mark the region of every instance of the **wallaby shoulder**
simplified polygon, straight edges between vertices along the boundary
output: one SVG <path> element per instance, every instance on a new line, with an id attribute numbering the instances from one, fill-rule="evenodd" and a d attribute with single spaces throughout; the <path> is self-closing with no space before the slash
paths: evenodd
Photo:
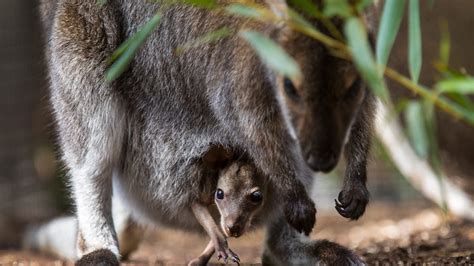
<path id="1" fill-rule="evenodd" d="M 123 40 L 121 29 L 121 17 L 116 1 L 107 1 L 105 5 L 100 5 L 94 0 L 62 0 L 56 1 L 46 0 L 42 0 L 40 4 L 40 12 L 44 27 L 46 37 L 50 44 L 55 46 L 50 49 L 60 53 L 64 50 L 69 53 L 72 52 L 77 56 L 91 58 L 97 57 L 106 58 Z"/>

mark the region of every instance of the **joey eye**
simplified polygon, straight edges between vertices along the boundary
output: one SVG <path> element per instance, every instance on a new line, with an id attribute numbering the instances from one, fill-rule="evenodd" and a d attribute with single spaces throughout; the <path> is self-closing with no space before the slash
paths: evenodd
<path id="1" fill-rule="evenodd" d="M 349 99 L 354 97 L 357 96 L 360 90 L 361 85 L 361 79 L 359 78 L 357 78 L 347 90 L 347 91 L 344 96 L 345 98 Z"/>
<path id="2" fill-rule="evenodd" d="M 222 200 L 224 197 L 224 193 L 221 189 L 217 189 L 215 195 L 216 198 L 220 200 Z"/>
<path id="3" fill-rule="evenodd" d="M 259 191 L 255 191 L 250 194 L 250 198 L 251 202 L 256 204 L 260 203 L 263 199 L 263 196 L 261 192 Z"/>
<path id="4" fill-rule="evenodd" d="M 285 77 L 284 80 L 284 88 L 286 95 L 292 99 L 292 100 L 297 101 L 299 98 L 298 92 L 297 92 L 295 87 L 293 83 L 289 78 Z"/>

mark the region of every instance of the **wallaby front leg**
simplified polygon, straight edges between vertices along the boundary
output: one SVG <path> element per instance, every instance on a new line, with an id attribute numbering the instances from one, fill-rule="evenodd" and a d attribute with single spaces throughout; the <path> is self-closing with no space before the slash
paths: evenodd
<path id="1" fill-rule="evenodd" d="M 341 216 L 354 220 L 359 219 L 364 213 L 369 200 L 369 193 L 366 186 L 367 177 L 367 173 L 366 169 L 367 159 L 370 147 L 373 115 L 372 112 L 376 107 L 372 107 L 373 103 L 372 95 L 368 95 L 358 114 L 357 119 L 352 127 L 349 141 L 346 146 L 345 151 L 345 156 L 347 160 L 347 165 L 342 189 L 336 201 L 336 209 Z"/>
<path id="2" fill-rule="evenodd" d="M 209 257 L 207 257 L 207 262 L 214 252 L 214 249 L 218 254 L 218 259 L 223 258 L 226 263 L 229 257 L 234 263 L 240 263 L 240 260 L 237 254 L 232 251 L 228 246 L 226 238 L 219 227 L 215 222 L 209 211 L 205 205 L 199 203 L 195 203 L 192 207 L 193 212 L 195 216 L 198 221 L 203 227 L 208 234 L 211 239 L 210 244 L 214 245 L 213 246 L 213 250 Z M 201 256 L 207 253 L 211 252 L 209 245 L 208 246 Z"/>

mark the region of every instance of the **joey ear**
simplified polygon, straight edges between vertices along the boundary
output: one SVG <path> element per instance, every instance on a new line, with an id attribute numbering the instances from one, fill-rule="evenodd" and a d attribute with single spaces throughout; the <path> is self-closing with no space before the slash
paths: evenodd
<path id="1" fill-rule="evenodd" d="M 202 161 L 205 166 L 209 168 L 216 169 L 224 168 L 229 162 L 232 158 L 234 154 L 231 150 L 220 145 L 212 145 L 206 152 L 202 157 Z"/>

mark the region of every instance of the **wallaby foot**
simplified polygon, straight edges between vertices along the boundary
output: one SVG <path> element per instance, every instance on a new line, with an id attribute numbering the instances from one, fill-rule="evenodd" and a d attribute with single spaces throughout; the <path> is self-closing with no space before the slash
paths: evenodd
<path id="1" fill-rule="evenodd" d="M 350 250 L 338 244 L 325 240 L 320 240 L 318 241 L 313 241 L 301 243 L 301 246 L 288 243 L 288 249 L 284 252 L 287 254 L 276 254 L 267 248 L 264 251 L 262 258 L 262 265 L 336 265 L 340 266 L 353 265 L 366 265 L 362 259 Z M 299 241 L 295 239 L 292 241 Z M 301 248 L 294 248 L 298 246 Z M 293 251 L 291 247 L 294 247 Z"/>
<path id="2" fill-rule="evenodd" d="M 342 190 L 339 194 L 338 199 L 334 201 L 336 205 L 335 207 L 341 216 L 348 218 L 352 220 L 356 220 L 360 218 L 364 213 L 369 200 L 369 193 L 365 185 L 361 184 L 349 186 L 344 186 Z"/>
<path id="3" fill-rule="evenodd" d="M 310 244 L 311 248 L 309 249 L 313 254 L 314 257 L 318 258 L 320 265 L 366 265 L 365 262 L 354 253 L 348 249 L 336 243 L 331 242 L 326 240 L 322 240 L 318 241 L 312 241 Z"/>
<path id="4" fill-rule="evenodd" d="M 106 249 L 100 249 L 95 251 L 94 251 L 83 256 L 74 264 L 77 266 L 118 266 L 119 262 L 114 253 Z"/>
<path id="5" fill-rule="evenodd" d="M 365 265 L 362 259 L 348 249 L 335 243 L 325 240 L 311 240 L 299 233 L 286 222 L 283 217 L 275 219 L 270 225 L 267 232 L 267 237 L 262 260 L 263 265 L 326 265 Z"/>

